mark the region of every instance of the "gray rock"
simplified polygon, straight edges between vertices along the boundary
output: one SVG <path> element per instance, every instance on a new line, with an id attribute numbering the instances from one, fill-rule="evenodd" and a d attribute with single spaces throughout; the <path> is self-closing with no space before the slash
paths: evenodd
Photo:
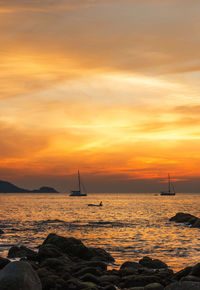
<path id="1" fill-rule="evenodd" d="M 17 261 L 7 264 L 0 272 L 0 290 L 42 290 L 42 288 L 40 280 L 37 274 L 33 269 L 29 263 L 21 261 Z"/>
<path id="2" fill-rule="evenodd" d="M 165 287 L 165 290 L 200 290 L 200 282 L 182 281 L 184 282 L 181 281 L 177 282 L 176 282 L 169 285 Z"/>

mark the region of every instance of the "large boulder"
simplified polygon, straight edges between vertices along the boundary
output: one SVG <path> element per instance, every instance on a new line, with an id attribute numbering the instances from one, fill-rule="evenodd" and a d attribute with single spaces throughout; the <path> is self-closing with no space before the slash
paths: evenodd
<path id="1" fill-rule="evenodd" d="M 51 245 L 55 246 L 58 250 L 65 254 L 69 255 L 69 257 L 76 257 L 84 259 L 88 257 L 89 253 L 89 249 L 81 242 L 81 240 L 73 238 L 73 237 L 66 238 L 66 237 L 59 236 L 55 234 L 51 233 L 52 234 L 49 234 L 43 243 L 43 246 L 48 244 Z"/>
<path id="2" fill-rule="evenodd" d="M 27 290 L 42 290 L 42 288 L 40 280 L 37 274 L 33 269 L 29 263 L 21 261 L 16 261 L 8 264 L 0 271 L 0 290 L 20 290 L 18 289 Z"/>
<path id="3" fill-rule="evenodd" d="M 114 258 L 108 253 L 103 249 L 99 248 L 90 248 L 85 246 L 81 241 L 81 240 L 73 238 L 74 237 L 63 237 L 52 233 L 48 235 L 48 236 L 43 243 L 42 247 L 44 247 L 44 245 L 50 245 L 55 247 L 61 252 L 68 255 L 71 259 L 76 258 L 77 258 L 85 260 L 98 260 L 108 262 L 113 262 Z"/>
<path id="4" fill-rule="evenodd" d="M 143 266 L 144 267 L 152 269 L 158 269 L 167 268 L 168 266 L 163 262 L 157 259 L 152 259 L 149 257 L 146 256 L 142 258 L 139 262 L 139 264 Z"/>

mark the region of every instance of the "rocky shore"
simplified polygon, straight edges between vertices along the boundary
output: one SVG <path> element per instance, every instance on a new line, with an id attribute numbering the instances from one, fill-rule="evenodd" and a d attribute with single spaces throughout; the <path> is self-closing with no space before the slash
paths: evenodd
<path id="1" fill-rule="evenodd" d="M 143 257 L 139 262 L 129 261 L 123 263 L 119 269 L 108 270 L 107 265 L 114 262 L 114 258 L 102 248 L 94 248 L 85 246 L 81 241 L 72 237 L 64 237 L 53 234 L 49 234 L 48 236 L 40 246 L 38 252 L 33 251 L 23 246 L 19 247 L 11 247 L 8 253 L 8 258 L 19 258 L 19 261 L 10 262 L 10 259 L 0 258 L 0 290 L 63 290 L 67 289 L 76 290 L 80 289 L 95 290 L 99 289 L 110 290 L 122 289 L 141 290 L 180 290 L 178 289 L 193 290 L 200 289 L 200 263 L 192 267 L 188 267 L 176 273 L 175 273 L 162 261 L 148 257 Z"/>

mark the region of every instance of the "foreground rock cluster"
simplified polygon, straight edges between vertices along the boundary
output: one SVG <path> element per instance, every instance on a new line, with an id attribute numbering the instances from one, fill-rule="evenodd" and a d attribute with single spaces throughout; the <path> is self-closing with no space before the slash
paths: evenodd
<path id="1" fill-rule="evenodd" d="M 0 290 L 58 290 L 63 290 L 67 289 L 76 290 L 80 289 L 95 290 L 99 289 L 110 290 L 122 289 L 141 290 L 180 290 L 178 289 L 193 290 L 200 289 L 200 263 L 192 267 L 188 267 L 176 273 L 175 273 L 163 262 L 157 259 L 152 259 L 149 257 L 142 258 L 138 263 L 129 261 L 122 264 L 119 270 L 107 270 L 108 263 L 114 262 L 113 257 L 107 252 L 101 248 L 95 248 L 87 247 L 79 240 L 71 237 L 69 238 L 62 237 L 55 234 L 50 234 L 39 248 L 37 253 L 25 247 L 13 247 L 9 250 L 8 257 L 21 257 L 20 261 L 10 262 L 10 260 L 4 258 L 0 258 Z"/>

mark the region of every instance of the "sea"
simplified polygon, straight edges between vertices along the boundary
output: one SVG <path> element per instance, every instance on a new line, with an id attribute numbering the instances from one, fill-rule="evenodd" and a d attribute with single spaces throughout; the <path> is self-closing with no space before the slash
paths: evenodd
<path id="1" fill-rule="evenodd" d="M 62 236 L 79 238 L 87 246 L 104 248 L 107 251 L 115 258 L 115 263 L 109 267 L 118 269 L 123 262 L 128 261 L 133 261 L 138 262 L 142 257 L 147 256 L 160 259 L 175 271 L 182 269 L 187 266 L 192 266 L 200 261 L 200 229 L 196 228 L 192 228 L 185 224 L 170 222 L 169 218 L 173 216 L 178 212 L 184 212 L 200 217 L 200 194 L 176 194 L 176 196 L 164 196 L 148 193 L 143 194 L 139 193 L 107 193 L 89 194 L 85 197 L 70 197 L 67 193 L 53 194 L 31 194 L 20 193 L 16 194 L 0 194 L 0 227 L 4 232 L 0 237 L 0 256 L 6 257 L 10 247 L 16 245 L 23 245 L 37 251 L 39 245 L 42 243 L 49 233 L 55 233 Z M 101 207 L 88 206 L 88 204 L 99 204 L 101 200 L 104 205 Z"/>

